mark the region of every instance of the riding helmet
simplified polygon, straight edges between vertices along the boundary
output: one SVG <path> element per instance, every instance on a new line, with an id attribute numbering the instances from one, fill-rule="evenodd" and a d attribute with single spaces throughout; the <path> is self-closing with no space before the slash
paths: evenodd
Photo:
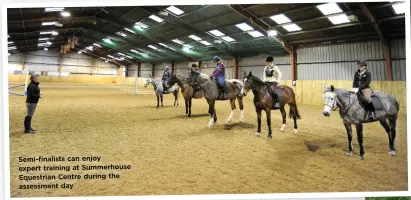
<path id="1" fill-rule="evenodd" d="M 268 56 L 266 59 L 266 62 L 273 62 L 273 57 L 272 56 Z"/>
<path id="2" fill-rule="evenodd" d="M 218 56 L 214 56 L 216 57 L 213 57 L 212 61 L 215 62 L 217 62 L 221 60 Z"/>
<path id="3" fill-rule="evenodd" d="M 367 64 L 365 60 L 361 60 L 356 63 L 360 66 L 367 66 Z"/>

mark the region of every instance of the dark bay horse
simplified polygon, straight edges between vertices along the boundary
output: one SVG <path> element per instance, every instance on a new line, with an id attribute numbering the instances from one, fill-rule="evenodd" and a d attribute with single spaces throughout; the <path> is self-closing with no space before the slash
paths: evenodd
<path id="1" fill-rule="evenodd" d="M 251 70 L 248 75 L 244 71 L 244 86 L 242 92 L 243 96 L 247 96 L 246 95 L 251 88 L 254 95 L 254 100 L 253 100 L 257 114 L 258 120 L 258 127 L 256 135 L 260 137 L 261 129 L 261 112 L 264 110 L 266 113 L 268 129 L 268 138 L 272 139 L 271 120 L 271 110 L 273 110 L 272 99 L 271 95 L 269 93 L 267 84 L 258 78 L 252 75 Z M 280 105 L 280 109 L 282 116 L 282 126 L 280 130 L 282 131 L 285 129 L 286 121 L 286 112 L 284 108 L 285 104 L 288 104 L 290 108 L 289 115 L 290 119 L 292 117 L 294 121 L 294 133 L 297 133 L 297 119 L 301 119 L 297 107 L 295 96 L 293 89 L 287 86 L 283 85 L 279 85 L 276 90 L 279 98 Z"/>
<path id="2" fill-rule="evenodd" d="M 194 88 L 187 83 L 186 82 L 186 78 L 177 75 L 173 73 L 171 77 L 167 83 L 166 82 L 167 86 L 168 86 L 176 84 L 181 88 L 181 92 L 183 96 L 185 101 L 185 105 L 186 111 L 185 115 L 189 117 L 191 116 L 191 113 L 192 99 L 199 99 L 204 97 L 204 91 L 202 91 L 194 92 Z"/>
<path id="3" fill-rule="evenodd" d="M 240 122 L 244 120 L 243 115 L 243 98 L 241 94 L 241 91 L 243 87 L 243 83 L 240 81 L 234 79 L 226 80 L 227 93 L 226 98 L 222 99 L 219 98 L 220 94 L 216 81 L 212 79 L 207 75 L 202 73 L 192 73 L 191 78 L 192 79 L 189 83 L 191 87 L 195 82 L 199 84 L 199 90 L 203 92 L 209 106 L 210 120 L 207 127 L 212 127 L 217 120 L 217 117 L 215 107 L 215 101 L 220 100 L 218 101 L 230 100 L 231 108 L 231 113 L 226 121 L 229 122 L 233 118 L 234 112 L 236 108 L 235 101 L 237 99 L 239 104 L 240 110 Z"/>
<path id="4" fill-rule="evenodd" d="M 394 156 L 395 152 L 396 122 L 398 117 L 399 107 L 398 101 L 393 97 L 387 94 L 380 92 L 374 92 L 372 99 L 375 109 L 376 118 L 370 121 L 369 122 L 366 116 L 366 110 L 361 105 L 358 96 L 344 89 L 338 89 L 333 86 L 329 87 L 325 84 L 324 89 L 324 109 L 323 114 L 327 117 L 331 116 L 331 111 L 335 110 L 339 107 L 339 114 L 342 119 L 347 132 L 348 140 L 348 151 L 344 154 L 348 156 L 353 156 L 352 133 L 352 124 L 356 125 L 357 134 L 357 138 L 360 150 L 359 159 L 364 160 L 363 135 L 363 123 L 370 123 L 379 121 L 388 135 L 389 141 L 389 155 Z"/>

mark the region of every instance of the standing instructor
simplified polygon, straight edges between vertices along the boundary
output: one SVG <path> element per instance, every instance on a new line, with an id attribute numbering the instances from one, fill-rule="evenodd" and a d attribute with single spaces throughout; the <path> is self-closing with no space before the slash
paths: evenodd
<path id="1" fill-rule="evenodd" d="M 38 75 L 33 74 L 30 78 L 30 83 L 27 88 L 27 97 L 26 102 L 27 110 L 27 114 L 24 121 L 24 125 L 25 129 L 24 133 L 35 133 L 36 131 L 31 126 L 31 121 L 35 111 L 40 98 L 41 98 L 40 90 L 39 85 L 39 75 Z"/>

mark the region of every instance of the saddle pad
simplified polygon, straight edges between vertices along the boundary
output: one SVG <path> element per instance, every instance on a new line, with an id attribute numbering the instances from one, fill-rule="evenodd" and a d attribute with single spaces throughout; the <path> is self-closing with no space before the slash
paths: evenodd
<path id="1" fill-rule="evenodd" d="M 377 96 L 373 95 L 371 99 L 372 99 L 372 102 L 374 106 L 375 110 L 382 110 L 383 108 L 383 106 L 381 101 Z"/>

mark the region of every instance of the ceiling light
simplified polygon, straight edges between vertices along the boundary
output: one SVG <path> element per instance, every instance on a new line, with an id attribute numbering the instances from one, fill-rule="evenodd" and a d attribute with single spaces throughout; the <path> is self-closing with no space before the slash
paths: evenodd
<path id="1" fill-rule="evenodd" d="M 47 45 L 51 45 L 52 43 L 48 41 L 46 43 Z"/>
<path id="2" fill-rule="evenodd" d="M 232 42 L 236 40 L 228 36 L 225 36 L 220 38 L 224 40 L 227 42 Z"/>
<path id="3" fill-rule="evenodd" d="M 9 34 L 8 37 L 9 38 L 10 38 Z"/>
<path id="4" fill-rule="evenodd" d="M 180 15 L 184 13 L 185 12 L 180 9 L 174 6 L 171 6 L 165 9 L 177 15 Z"/>
<path id="5" fill-rule="evenodd" d="M 52 34 L 52 32 L 40 32 L 40 35 L 48 34 Z"/>
<path id="6" fill-rule="evenodd" d="M 136 50 L 132 49 L 129 51 L 136 53 L 138 53 L 139 55 L 140 52 Z"/>
<path id="7" fill-rule="evenodd" d="M 163 11 L 159 11 L 158 14 L 160 16 L 167 16 L 170 14 L 167 12 Z"/>
<path id="8" fill-rule="evenodd" d="M 246 23 L 240 23 L 242 24 L 237 24 L 236 27 L 237 27 L 243 31 L 247 31 L 255 29 L 254 28 L 250 26 Z"/>
<path id="9" fill-rule="evenodd" d="M 218 37 L 222 36 L 226 35 L 225 34 L 217 30 L 208 31 L 210 32 L 210 33 Z"/>
<path id="10" fill-rule="evenodd" d="M 108 61 L 106 58 L 105 62 L 107 63 Z"/>
<path id="11" fill-rule="evenodd" d="M 299 31 L 302 30 L 298 25 L 294 24 L 288 24 L 290 25 L 286 25 L 282 27 L 287 30 L 289 32 Z"/>
<path id="12" fill-rule="evenodd" d="M 194 48 L 192 47 L 194 46 L 190 45 L 187 44 L 182 47 L 185 49 L 189 49 Z"/>
<path id="13" fill-rule="evenodd" d="M 116 32 L 116 34 L 123 37 L 127 37 L 129 35 L 124 34 L 126 33 L 120 32 Z"/>
<path id="14" fill-rule="evenodd" d="M 405 3 L 395 3 L 397 4 L 393 4 L 392 7 L 397 15 L 401 14 L 405 14 L 405 13 L 407 6 L 406 7 Z"/>
<path id="15" fill-rule="evenodd" d="M 124 28 L 125 30 L 134 34 L 136 33 L 132 30 L 127 28 Z"/>
<path id="16" fill-rule="evenodd" d="M 7 43 L 10 44 L 8 45 L 15 43 L 12 41 Z"/>
<path id="17" fill-rule="evenodd" d="M 148 47 L 153 49 L 157 50 L 158 48 L 152 45 L 148 45 Z"/>
<path id="18" fill-rule="evenodd" d="M 56 22 L 54 25 L 58 27 L 63 27 L 63 24 Z"/>
<path id="19" fill-rule="evenodd" d="M 116 57 L 109 55 L 107 55 L 108 57 L 116 59 L 114 58 Z"/>
<path id="20" fill-rule="evenodd" d="M 282 24 L 291 22 L 291 20 L 283 14 L 278 14 L 280 15 L 276 15 L 271 17 L 270 18 L 278 24 Z"/>
<path id="21" fill-rule="evenodd" d="M 159 43 L 159 45 L 166 47 L 168 47 L 168 46 L 162 43 Z"/>
<path id="22" fill-rule="evenodd" d="M 149 27 L 149 26 L 141 22 L 137 22 L 136 24 L 135 22 L 135 26 L 140 27 L 146 29 Z"/>
<path id="23" fill-rule="evenodd" d="M 38 47 L 46 46 L 46 43 L 40 43 L 39 42 Z"/>
<path id="24" fill-rule="evenodd" d="M 97 44 L 98 43 L 93 43 L 93 45 L 98 47 L 101 48 L 101 45 Z"/>
<path id="25" fill-rule="evenodd" d="M 347 16 L 346 14 L 342 14 L 340 15 L 329 17 L 327 18 L 335 25 L 346 23 L 349 23 L 350 21 Z"/>
<path id="26" fill-rule="evenodd" d="M 191 36 L 187 36 L 196 41 L 198 41 L 202 40 L 202 39 L 194 35 L 189 35 Z"/>
<path id="27" fill-rule="evenodd" d="M 10 46 L 9 48 L 8 46 L 8 50 L 13 50 L 18 49 L 14 46 Z"/>
<path id="28" fill-rule="evenodd" d="M 151 15 L 150 17 L 149 15 L 149 18 L 155 21 L 160 23 L 164 21 L 164 20 L 159 17 L 155 15 Z"/>
<path id="29" fill-rule="evenodd" d="M 102 40 L 108 43 L 112 43 L 112 42 L 109 38 L 105 38 Z"/>
<path id="30" fill-rule="evenodd" d="M 203 45 L 209 46 L 212 44 L 206 41 L 202 41 L 199 43 L 205 44 Z"/>
<path id="31" fill-rule="evenodd" d="M 127 55 L 124 56 L 127 57 L 127 58 L 132 59 L 132 57 Z"/>
<path id="32" fill-rule="evenodd" d="M 257 31 L 250 31 L 252 32 L 248 32 L 248 34 L 255 38 L 264 36 L 261 32 Z"/>
<path id="33" fill-rule="evenodd" d="M 39 38 L 39 41 L 49 40 L 49 38 Z"/>
<path id="34" fill-rule="evenodd" d="M 47 26 L 54 25 L 58 22 L 44 22 L 43 21 L 42 26 Z"/>
<path id="35" fill-rule="evenodd" d="M 119 59 L 117 60 L 123 61 L 124 59 L 124 57 L 122 57 Z"/>
<path id="36" fill-rule="evenodd" d="M 59 34 L 58 33 L 57 31 L 52 31 L 51 34 L 55 36 Z"/>
<path id="37" fill-rule="evenodd" d="M 9 56 L 12 54 L 8 53 L 8 57 Z"/>
<path id="38" fill-rule="evenodd" d="M 64 8 L 60 7 L 61 8 L 56 7 L 58 8 L 45 8 L 45 12 L 59 12 L 64 10 Z"/>
<path id="39" fill-rule="evenodd" d="M 70 17 L 71 16 L 70 12 L 64 11 L 62 13 L 61 11 L 61 16 L 66 17 Z"/>
<path id="40" fill-rule="evenodd" d="M 121 53 L 117 53 L 118 55 L 125 56 L 125 54 Z"/>
<path id="41" fill-rule="evenodd" d="M 277 36 L 278 34 L 278 32 L 274 30 L 268 30 L 267 32 L 269 36 Z"/>
<path id="42" fill-rule="evenodd" d="M 214 40 L 214 43 L 221 44 L 223 42 L 220 40 Z"/>
<path id="43" fill-rule="evenodd" d="M 87 50 L 93 51 L 93 47 L 91 46 L 86 47 Z"/>
<path id="44" fill-rule="evenodd" d="M 45 51 L 48 51 L 48 48 L 44 48 Z"/>
<path id="45" fill-rule="evenodd" d="M 176 39 L 173 39 L 175 40 L 171 40 L 174 42 L 178 44 L 184 45 L 183 44 L 185 43 L 180 40 Z"/>
<path id="46" fill-rule="evenodd" d="M 325 15 L 333 14 L 343 12 L 341 9 L 336 3 L 332 2 L 333 3 L 329 3 L 316 6 L 321 12 Z"/>
<path id="47" fill-rule="evenodd" d="M 78 54 L 82 54 L 82 51 L 78 51 Z"/>

